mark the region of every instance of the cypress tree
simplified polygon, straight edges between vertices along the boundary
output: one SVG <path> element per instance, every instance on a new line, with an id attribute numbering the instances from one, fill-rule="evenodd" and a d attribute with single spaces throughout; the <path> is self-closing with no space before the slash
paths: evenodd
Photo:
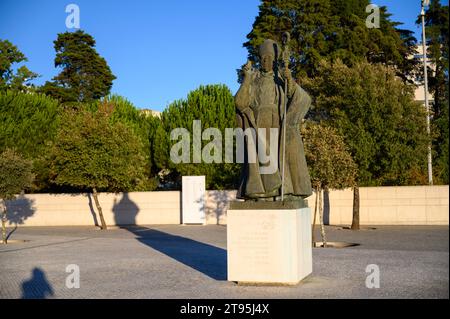
<path id="1" fill-rule="evenodd" d="M 322 59 L 333 61 L 339 59 L 350 66 L 364 58 L 373 63 L 382 63 L 396 67 L 399 75 L 406 79 L 415 72 L 416 61 L 407 58 L 412 52 L 410 44 L 416 42 L 410 31 L 397 28 L 399 23 L 392 21 L 386 7 L 380 7 L 380 28 L 368 29 L 365 23 L 367 16 L 366 7 L 370 4 L 369 0 L 263 0 L 259 8 L 259 14 L 256 18 L 251 31 L 247 36 L 248 41 L 243 44 L 248 50 L 250 59 L 257 62 L 257 47 L 267 38 L 272 38 L 280 43 L 282 33 L 288 30 L 291 34 L 291 40 L 289 44 L 292 55 L 290 62 L 294 77 L 299 81 L 306 76 L 310 77 L 315 75 L 315 71 Z"/>

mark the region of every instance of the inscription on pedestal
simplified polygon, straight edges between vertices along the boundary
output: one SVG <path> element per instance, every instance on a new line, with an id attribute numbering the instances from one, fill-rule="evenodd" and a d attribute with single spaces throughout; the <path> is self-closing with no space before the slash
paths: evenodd
<path id="1" fill-rule="evenodd" d="M 310 211 L 309 207 L 299 209 L 277 210 L 228 210 L 227 222 L 228 279 L 232 281 L 251 283 L 264 283 L 295 284 L 311 272 L 311 236 L 310 232 L 311 226 Z"/>

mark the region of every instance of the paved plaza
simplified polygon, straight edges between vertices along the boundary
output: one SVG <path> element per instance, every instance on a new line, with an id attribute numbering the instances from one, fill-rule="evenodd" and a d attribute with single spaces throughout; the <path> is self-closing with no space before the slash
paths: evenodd
<path id="1" fill-rule="evenodd" d="M 227 281 L 226 246 L 226 226 L 212 225 L 207 226 L 153 225 L 138 227 L 114 228 L 104 232 L 91 227 L 20 227 L 13 232 L 10 240 L 26 240 L 26 242 L 0 245 L 0 298 L 449 298 L 449 226 L 377 226 L 356 231 L 347 230 L 340 227 L 327 227 L 328 241 L 352 242 L 360 245 L 346 248 L 313 248 L 313 274 L 296 286 L 243 286 Z M 366 288 L 366 267 L 371 264 L 377 265 L 380 272 L 380 288 Z M 73 264 L 78 265 L 80 272 L 80 288 L 66 288 L 66 278 L 73 273 L 66 272 L 66 267 Z"/>

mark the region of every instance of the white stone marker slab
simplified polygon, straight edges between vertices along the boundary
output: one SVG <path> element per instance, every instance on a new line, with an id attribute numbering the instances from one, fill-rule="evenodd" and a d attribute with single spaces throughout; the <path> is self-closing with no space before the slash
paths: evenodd
<path id="1" fill-rule="evenodd" d="M 299 208 L 295 209 L 249 209 L 227 210 L 227 243 L 228 265 L 228 280 L 240 283 L 282 284 L 293 285 L 298 283 L 312 272 L 311 208 Z"/>
<path id="2" fill-rule="evenodd" d="M 206 220 L 205 215 L 205 176 L 182 176 L 182 224 L 205 224 Z"/>

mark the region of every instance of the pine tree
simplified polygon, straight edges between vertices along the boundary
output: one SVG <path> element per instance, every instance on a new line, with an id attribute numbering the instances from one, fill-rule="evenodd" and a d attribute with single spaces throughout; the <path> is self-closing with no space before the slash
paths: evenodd
<path id="1" fill-rule="evenodd" d="M 222 163 L 192 163 L 194 150 L 192 144 L 193 120 L 201 120 L 201 131 L 207 128 L 218 128 L 222 135 L 222 143 L 225 135 L 225 128 L 235 128 L 235 109 L 233 96 L 228 88 L 223 85 L 207 85 L 190 92 L 185 100 L 176 101 L 169 105 L 162 114 L 160 125 L 156 127 L 154 148 L 155 146 L 154 159 L 159 169 L 171 169 L 173 176 L 179 184 L 181 175 L 206 175 L 206 184 L 209 189 L 222 189 L 235 187 L 240 172 L 240 168 L 239 164 L 231 163 L 224 163 L 224 156 L 221 154 Z M 191 151 L 190 157 L 191 163 L 184 163 L 176 164 L 171 161 L 170 154 L 170 150 L 173 145 L 179 141 L 170 141 L 170 132 L 177 128 L 185 128 L 191 133 Z M 202 141 L 201 149 L 211 141 Z"/>
<path id="2" fill-rule="evenodd" d="M 36 178 L 33 183 L 33 191 L 38 191 L 49 190 L 48 175 L 48 165 L 44 158 L 47 151 L 47 144 L 54 140 L 60 121 L 58 114 L 59 106 L 59 102 L 53 98 L 40 94 L 29 94 L 11 91 L 0 92 L 0 151 L 10 148 L 14 148 L 27 159 L 33 160 L 33 172 Z"/>
<path id="3" fill-rule="evenodd" d="M 95 49 L 95 41 L 92 36 L 80 30 L 79 31 L 60 33 L 54 43 L 54 47 L 56 52 L 55 63 L 55 67 L 62 67 L 61 73 L 54 77 L 52 82 L 46 82 L 40 90 L 46 94 L 59 99 L 64 102 L 89 102 L 108 95 L 112 86 L 112 82 L 115 78 L 110 69 L 105 59 L 100 56 Z"/>
<path id="4" fill-rule="evenodd" d="M 12 66 L 22 62 L 27 61 L 26 57 L 17 47 L 7 40 L 0 40 L 0 91 L 4 91 L 7 89 L 15 91 L 27 91 L 29 90 L 28 86 L 32 80 L 39 76 L 39 75 L 31 71 L 25 66 L 23 65 L 17 69 L 16 73 L 14 73 Z"/>
<path id="5" fill-rule="evenodd" d="M 28 158 L 38 157 L 43 151 L 46 142 L 52 139 L 56 132 L 58 121 L 58 101 L 46 96 L 37 94 L 27 94 L 9 91 L 7 92 L 0 92 L 0 121 L 1 125 L 0 134 L 0 150 L 4 150 L 8 147 L 14 147 L 22 154 Z"/>

